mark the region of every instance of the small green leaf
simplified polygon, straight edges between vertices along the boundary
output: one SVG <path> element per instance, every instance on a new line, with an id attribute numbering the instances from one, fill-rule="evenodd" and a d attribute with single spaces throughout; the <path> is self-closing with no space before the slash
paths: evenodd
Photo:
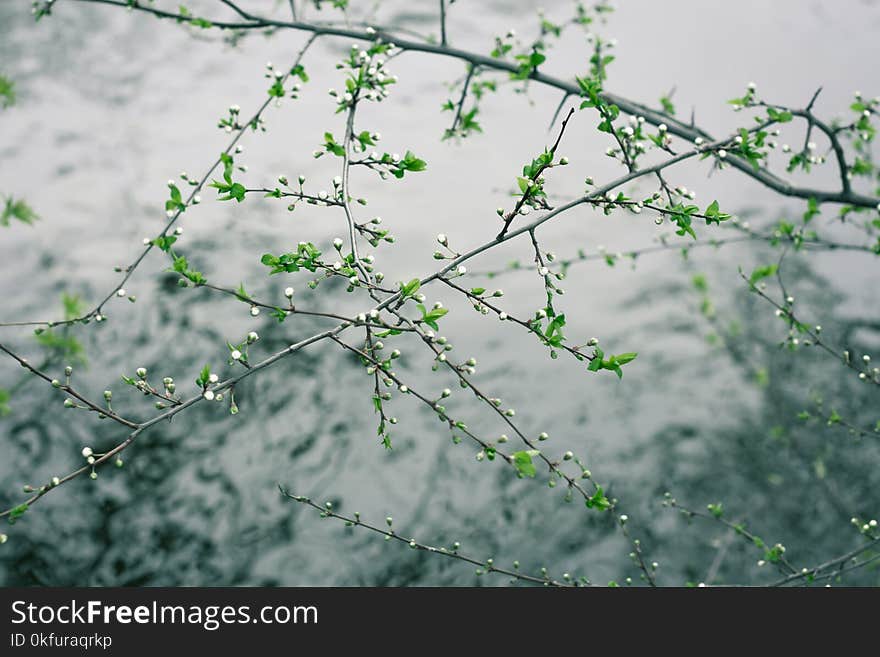
<path id="1" fill-rule="evenodd" d="M 771 265 L 761 266 L 754 269 L 749 278 L 749 282 L 752 286 L 758 281 L 764 278 L 774 275 L 778 269 L 778 265 L 772 263 Z"/>
<path id="2" fill-rule="evenodd" d="M 402 284 L 400 289 L 403 300 L 411 297 L 417 293 L 420 287 L 420 281 L 417 277 L 405 284 Z"/>
<path id="3" fill-rule="evenodd" d="M 536 468 L 533 462 L 532 458 L 540 454 L 539 450 L 525 450 L 515 452 L 511 455 L 513 464 L 517 471 L 519 476 L 532 478 L 536 476 Z"/>

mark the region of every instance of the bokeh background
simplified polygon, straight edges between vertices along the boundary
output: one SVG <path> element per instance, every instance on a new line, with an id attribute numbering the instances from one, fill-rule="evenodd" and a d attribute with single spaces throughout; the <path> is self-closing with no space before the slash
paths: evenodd
<path id="1" fill-rule="evenodd" d="M 440 546 L 459 540 L 465 552 L 524 567 L 585 575 L 598 584 L 638 576 L 612 518 L 563 501 L 564 490 L 547 488 L 546 479 L 518 480 L 498 464 L 477 463 L 472 445 L 453 445 L 447 429 L 410 399 L 395 399 L 394 450 L 377 444 L 370 381 L 350 357 L 327 343 L 303 351 L 238 388 L 239 416 L 206 403 L 143 435 L 127 453 L 124 470 L 103 471 L 98 481 L 78 480 L 45 499 L 14 526 L 0 553 L 0 585 L 504 585 L 504 578 L 476 579 L 472 569 L 327 522 L 279 495 L 277 483 L 380 523 L 391 514 L 399 531 Z M 858 426 L 878 421 L 876 395 L 825 354 L 779 350 L 786 331 L 769 306 L 749 294 L 736 271 L 771 261 L 769 248 L 748 244 L 694 250 L 685 261 L 675 249 L 611 267 L 598 260 L 573 266 L 560 301 L 572 341 L 598 336 L 608 352 L 639 351 L 623 378 L 590 374 L 570 358 L 551 361 L 539 342 L 433 286 L 424 293 L 452 308 L 442 326 L 459 356 L 479 359 L 477 384 L 515 408 L 522 428 L 550 433 L 549 451 L 575 450 L 622 505 L 664 583 L 766 583 L 776 574 L 755 564 L 761 554 L 714 523 L 688 523 L 659 504 L 665 490 L 696 509 L 714 501 L 771 543 L 783 542 L 796 566 L 815 564 L 860 544 L 849 518 L 880 516 L 877 439 L 796 419 L 819 399 Z M 18 103 L 0 114 L 0 193 L 26 198 L 43 219 L 0 230 L 2 322 L 61 317 L 62 292 L 92 303 L 114 286 L 113 266 L 127 264 L 164 222 L 165 181 L 183 170 L 200 176 L 229 140 L 215 122 L 235 102 L 246 115 L 266 98 L 265 63 L 287 66 L 307 37 L 301 33 L 249 34 L 233 43 L 140 14 L 61 0 L 50 17 L 34 25 L 28 1 L 0 2 L 0 72 L 16 81 Z M 728 134 L 745 120 L 725 103 L 753 81 L 769 100 L 802 107 L 819 85 L 818 113 L 845 117 L 854 91 L 878 95 L 880 5 L 876 2 L 675 2 L 621 1 L 598 32 L 619 41 L 607 88 L 651 105 L 673 88 L 676 108 L 715 134 Z M 495 207 L 507 204 L 516 173 L 555 136 L 547 127 L 561 94 L 533 84 L 524 95 L 505 82 L 482 106 L 483 133 L 459 144 L 440 140 L 452 117 L 440 109 L 465 67 L 455 60 L 405 52 L 390 67 L 401 78 L 388 102 L 359 111 L 358 127 L 381 132 L 388 151 L 412 150 L 428 162 L 428 171 L 388 183 L 356 170 L 352 188 L 371 202 L 362 216 L 381 215 L 399 240 L 375 251 L 388 280 L 404 280 L 433 271 L 434 235 L 444 231 L 459 251 L 483 242 L 498 231 Z M 117 410 L 142 419 L 154 413 L 149 402 L 125 390 L 119 377 L 144 365 L 154 377 L 173 376 L 185 392 L 206 361 L 225 372 L 225 342 L 259 331 L 255 354 L 268 354 L 327 325 L 299 317 L 280 325 L 230 298 L 178 288 L 161 254 L 153 253 L 126 287 L 139 300 L 111 302 L 108 322 L 70 330 L 85 348 L 74 381 L 95 396 L 111 387 Z M 252 198 L 241 204 L 218 203 L 206 189 L 203 204 L 186 212 L 181 250 L 215 284 L 244 284 L 255 297 L 282 299 L 281 289 L 292 283 L 302 306 L 354 312 L 364 306 L 338 286 L 307 290 L 304 277 L 268 277 L 258 258 L 308 239 L 325 248 L 344 228 L 338 212 Z M 20 502 L 22 484 L 46 481 L 79 465 L 82 445 L 105 449 L 123 437 L 117 428 L 62 408 L 62 397 L 8 360 L 0 361 L 0 387 L 11 391 L 10 414 L 0 420 L 0 507 Z M 338 163 L 310 157 L 325 131 L 344 131 L 326 90 L 342 83 L 334 64 L 351 43 L 330 38 L 319 41 L 303 61 L 312 79 L 298 99 L 266 112 L 268 132 L 244 138 L 247 184 L 270 186 L 278 175 L 306 175 L 316 188 L 329 188 Z M 822 325 L 831 342 L 862 353 L 880 348 L 876 256 L 813 252 L 786 259 L 785 274 L 802 316 Z M 652 245 L 672 231 L 643 215 L 604 215 L 582 206 L 542 229 L 543 245 L 561 257 L 605 246 L 613 252 Z M 802 215 L 804 203 L 778 197 L 735 171 L 710 176 L 696 163 L 670 171 L 669 181 L 696 190 L 701 207 L 717 197 L 722 207 L 759 227 Z M 538 2 L 459 1 L 449 11 L 452 44 L 485 53 L 511 27 L 527 42 L 536 34 Z M 583 111 L 573 119 L 560 151 L 572 164 L 548 177 L 556 201 L 577 196 L 587 174 L 600 181 L 619 174 L 593 116 Z M 377 22 L 437 35 L 437 2 L 386 1 L 375 12 Z M 504 287 L 506 310 L 524 316 L 544 303 L 538 277 L 520 271 L 480 285 Z M 587 71 L 588 47 L 573 28 L 549 51 L 545 71 L 568 77 Z M 2 328 L 1 340 L 58 375 L 69 360 L 40 348 L 29 329 Z M 430 368 L 412 347 L 398 370 L 416 388 L 436 393 L 453 381 Z M 528 241 L 519 239 L 468 264 L 477 272 L 530 258 Z M 504 428 L 460 393 L 449 406 L 479 432 L 496 436 Z M 864 233 L 835 221 L 830 207 L 818 221 L 829 238 L 864 243 Z M 715 315 L 707 320 L 691 280 L 705 275 Z M 257 13 L 287 17 L 286 2 L 241 0 Z M 572 2 L 540 2 L 552 21 L 571 15 Z M 879 584 L 878 570 L 865 569 L 847 578 L 849 584 Z M 230 16 L 220 3 L 192 3 L 207 16 Z M 815 184 L 835 185 L 830 164 L 812 176 Z M 353 2 L 352 19 L 372 12 L 376 4 Z M 801 143 L 797 125 L 780 140 Z"/>

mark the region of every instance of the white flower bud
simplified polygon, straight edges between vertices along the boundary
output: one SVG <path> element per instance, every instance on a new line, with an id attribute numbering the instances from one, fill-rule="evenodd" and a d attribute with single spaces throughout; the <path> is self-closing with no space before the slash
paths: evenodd
<path id="1" fill-rule="evenodd" d="M 81 453 L 84 458 L 88 458 L 93 455 L 93 451 L 92 448 L 88 447 L 84 447 L 81 451 Z"/>

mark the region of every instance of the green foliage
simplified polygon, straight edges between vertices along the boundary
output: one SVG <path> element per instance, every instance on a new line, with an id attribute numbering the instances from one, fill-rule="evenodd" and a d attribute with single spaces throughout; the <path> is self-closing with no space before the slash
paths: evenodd
<path id="1" fill-rule="evenodd" d="M 4 199 L 4 206 L 0 218 L 0 225 L 5 226 L 9 226 L 11 218 L 28 225 L 32 225 L 39 217 L 33 209 L 23 200 L 16 200 L 12 197 L 8 197 Z"/>
<path id="2" fill-rule="evenodd" d="M 221 153 L 220 159 L 224 169 L 222 182 L 214 180 L 208 185 L 218 190 L 218 200 L 225 201 L 234 199 L 238 202 L 243 202 L 246 192 L 246 188 L 239 183 L 233 181 L 234 160 L 232 156 L 227 153 Z"/>
<path id="3" fill-rule="evenodd" d="M 339 143 L 335 139 L 332 133 L 328 132 L 325 132 L 324 137 L 324 148 L 327 152 L 342 158 L 345 154 L 345 148 Z"/>
<path id="4" fill-rule="evenodd" d="M 693 215 L 699 213 L 699 207 L 695 205 L 685 205 L 681 203 L 677 203 L 666 210 L 670 218 L 678 227 L 676 234 L 680 236 L 689 235 L 696 240 L 696 234 L 691 225 L 692 223 Z"/>
<path id="5" fill-rule="evenodd" d="M 596 509 L 600 511 L 604 511 L 610 509 L 612 505 L 610 501 L 605 494 L 602 486 L 597 485 L 595 493 L 590 497 L 585 499 L 585 506 L 590 509 Z"/>
<path id="6" fill-rule="evenodd" d="M 421 311 L 422 315 L 421 321 L 429 326 L 436 331 L 440 329 L 437 321 L 448 313 L 448 309 L 441 307 L 432 309 L 429 312 L 423 304 L 417 304 L 417 308 Z"/>
<path id="7" fill-rule="evenodd" d="M 535 44 L 531 52 L 524 54 L 515 55 L 514 59 L 518 67 L 517 71 L 511 73 L 511 79 L 518 80 L 524 80 L 530 77 L 536 73 L 539 65 L 546 61 L 546 56 L 540 51 L 543 47 L 539 44 Z"/>
<path id="8" fill-rule="evenodd" d="M 382 154 L 376 162 L 379 164 L 384 165 L 387 169 L 394 177 L 399 179 L 403 178 L 406 172 L 417 172 L 424 171 L 427 167 L 427 163 L 413 154 L 410 150 L 406 150 L 404 157 L 395 161 L 394 156 L 386 152 Z"/>
<path id="9" fill-rule="evenodd" d="M 313 272 L 315 272 L 321 263 L 320 259 L 321 251 L 310 242 L 300 242 L 296 251 L 276 256 L 268 253 L 263 255 L 261 259 L 262 264 L 270 268 L 270 275 L 285 272 L 297 272 L 303 269 Z"/>
<path id="10" fill-rule="evenodd" d="M 778 264 L 772 264 L 770 265 L 760 266 L 754 269 L 749 278 L 749 284 L 754 285 L 762 279 L 775 275 L 778 269 Z"/>
<path id="11" fill-rule="evenodd" d="M 767 110 L 768 119 L 778 123 L 787 123 L 793 120 L 793 114 L 787 110 L 778 110 L 772 107 L 768 107 Z"/>
<path id="12" fill-rule="evenodd" d="M 29 505 L 26 503 L 22 503 L 17 506 L 13 507 L 10 511 L 8 517 L 8 523 L 11 525 L 16 523 L 29 509 Z"/>
<path id="13" fill-rule="evenodd" d="M 15 83 L 10 79 L 0 74 L 0 103 L 4 109 L 11 107 L 16 102 Z"/>
<path id="14" fill-rule="evenodd" d="M 195 381 L 196 385 L 201 388 L 206 387 L 209 383 L 211 372 L 210 365 L 206 364 L 200 372 L 198 377 Z"/>
<path id="15" fill-rule="evenodd" d="M 556 347 L 561 347 L 565 339 L 562 332 L 562 327 L 564 327 L 566 322 L 564 313 L 553 316 L 550 320 L 544 332 L 544 340 L 549 346 Z"/>
<path id="16" fill-rule="evenodd" d="M 186 257 L 182 255 L 176 255 L 173 251 L 169 253 L 172 257 L 173 263 L 171 270 L 181 275 L 185 279 L 197 286 L 203 285 L 208 281 L 201 272 L 194 270 L 190 268 Z"/>
<path id="17" fill-rule="evenodd" d="M 71 295 L 66 292 L 62 294 L 62 303 L 64 316 L 65 320 L 72 320 L 82 316 L 84 313 L 84 308 L 83 301 L 79 295 Z"/>
<path id="18" fill-rule="evenodd" d="M 302 82 L 307 83 L 310 79 L 305 69 L 302 65 L 298 64 L 291 68 L 290 75 L 295 77 L 299 77 Z"/>
<path id="19" fill-rule="evenodd" d="M 533 462 L 533 458 L 539 455 L 540 451 L 529 449 L 515 452 L 511 454 L 512 463 L 516 469 L 518 476 L 533 478 L 536 476 L 536 468 Z"/>
<path id="20" fill-rule="evenodd" d="M 595 347 L 595 354 L 588 366 L 588 371 L 597 372 L 601 370 L 608 370 L 617 374 L 618 378 L 622 378 L 623 374 L 622 370 L 622 366 L 634 360 L 639 355 L 635 352 L 629 352 L 616 355 L 611 355 L 606 359 L 603 351 L 600 347 Z"/>
<path id="21" fill-rule="evenodd" d="M 166 212 L 170 213 L 183 212 L 186 208 L 186 204 L 184 203 L 180 189 L 174 184 L 169 185 L 170 198 L 166 201 L 165 206 Z"/>
<path id="22" fill-rule="evenodd" d="M 713 202 L 706 208 L 704 213 L 707 226 L 713 223 L 718 224 L 722 221 L 729 219 L 731 215 L 724 213 L 719 210 L 719 205 L 717 200 L 713 200 Z"/>
<path id="23" fill-rule="evenodd" d="M 11 396 L 10 392 L 4 388 L 0 388 L 0 417 L 6 416 L 10 414 L 11 410 L 9 403 Z"/>
<path id="24" fill-rule="evenodd" d="M 403 282 L 400 286 L 400 290 L 401 298 L 404 300 L 413 296 L 417 293 L 420 287 L 420 281 L 418 278 L 414 278 L 404 285 Z"/>
<path id="25" fill-rule="evenodd" d="M 160 249 L 165 252 L 170 252 L 172 245 L 178 240 L 177 236 L 172 234 L 167 234 L 154 239 L 152 243 Z"/>
<path id="26" fill-rule="evenodd" d="M 664 112 L 665 113 L 670 116 L 675 116 L 675 109 L 674 105 L 671 100 L 671 94 L 667 94 L 658 99 Z"/>
<path id="27" fill-rule="evenodd" d="M 55 358 L 68 362 L 80 364 L 85 363 L 85 348 L 75 336 L 49 328 L 51 329 L 46 329 L 35 335 L 38 344 Z"/>

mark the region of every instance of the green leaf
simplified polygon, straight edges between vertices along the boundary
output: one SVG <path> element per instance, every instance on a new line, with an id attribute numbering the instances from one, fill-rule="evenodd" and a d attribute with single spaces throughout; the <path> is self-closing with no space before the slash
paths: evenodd
<path id="1" fill-rule="evenodd" d="M 519 476 L 532 478 L 536 476 L 536 468 L 531 457 L 537 456 L 541 453 L 537 450 L 524 450 L 515 452 L 511 455 L 513 464 L 517 471 Z"/>
<path id="2" fill-rule="evenodd" d="M 705 209 L 706 221 L 707 225 L 714 223 L 719 225 L 721 221 L 729 219 L 731 215 L 721 212 L 717 200 L 715 200 Z"/>
<path id="3" fill-rule="evenodd" d="M 196 385 L 200 387 L 204 387 L 209 383 L 209 379 L 211 372 L 210 367 L 207 363 L 200 372 L 199 376 L 196 380 Z"/>
<path id="4" fill-rule="evenodd" d="M 165 252 L 169 252 L 171 247 L 178 239 L 176 235 L 164 235 L 154 239 L 152 243 L 160 249 Z"/>
<path id="5" fill-rule="evenodd" d="M 13 524 L 27 512 L 30 506 L 26 503 L 23 503 L 11 509 L 8 516 L 8 520 L 9 524 Z"/>
<path id="6" fill-rule="evenodd" d="M 749 278 L 749 282 L 752 286 L 758 281 L 764 278 L 774 275 L 778 269 L 778 265 L 774 264 L 761 266 L 754 269 Z"/>
<path id="7" fill-rule="evenodd" d="M 291 69 L 290 74 L 291 76 L 295 76 L 300 78 L 304 83 L 309 81 L 309 77 L 306 72 L 304 67 L 301 65 L 296 65 Z"/>
<path id="8" fill-rule="evenodd" d="M 422 312 L 422 321 L 436 331 L 440 329 L 439 328 L 437 321 L 448 313 L 448 309 L 441 307 L 432 309 L 431 311 L 427 311 L 426 307 L 422 304 L 417 304 L 417 308 Z"/>
<path id="9" fill-rule="evenodd" d="M 627 352 L 610 357 L 615 359 L 618 365 L 622 365 L 628 363 L 632 361 L 639 355 L 635 352 Z"/>
<path id="10" fill-rule="evenodd" d="M 2 99 L 2 107 L 5 109 L 12 106 L 15 102 L 16 98 L 16 94 L 14 88 L 14 82 L 10 79 L 0 74 L 0 99 Z"/>
<path id="11" fill-rule="evenodd" d="M 11 197 L 7 197 L 5 201 L 2 213 L 0 216 L 0 225 L 5 226 L 9 226 L 11 218 L 26 224 L 31 225 L 40 218 L 29 205 L 24 200 L 15 200 Z"/>
<path id="12" fill-rule="evenodd" d="M 400 289 L 403 300 L 411 297 L 419 291 L 420 285 L 420 281 L 417 277 L 405 284 L 402 284 Z"/>
<path id="13" fill-rule="evenodd" d="M 84 313 L 83 302 L 79 295 L 70 295 L 66 292 L 62 294 L 62 304 L 64 311 L 65 320 L 71 320 L 79 317 Z"/>
<path id="14" fill-rule="evenodd" d="M 671 116 L 675 116 L 675 108 L 669 96 L 664 94 L 659 100 L 660 103 L 664 112 L 665 113 Z"/>
<path id="15" fill-rule="evenodd" d="M 301 242 L 298 246 L 297 251 L 292 253 L 288 253 L 277 256 L 267 253 L 261 257 L 261 263 L 271 268 L 270 275 L 285 272 L 295 272 L 305 269 L 312 272 L 316 271 L 321 262 L 320 257 L 321 253 L 312 242 Z"/>
<path id="16" fill-rule="evenodd" d="M 562 335 L 561 330 L 566 322 L 564 314 L 559 314 L 550 321 L 545 331 L 545 337 L 549 339 L 555 336 L 561 339 L 557 342 L 561 342 Z"/>
<path id="17" fill-rule="evenodd" d="M 270 88 L 269 87 L 268 93 L 270 97 L 281 98 L 285 96 L 285 91 L 281 80 L 276 80 Z"/>
<path id="18" fill-rule="evenodd" d="M 786 123 L 792 121 L 793 117 L 792 112 L 785 110 L 783 111 L 777 110 L 771 107 L 767 109 L 768 119 L 781 123 Z"/>
<path id="19" fill-rule="evenodd" d="M 611 507 L 611 503 L 605 495 L 601 486 L 597 485 L 597 490 L 593 495 L 585 500 L 586 507 L 592 509 L 594 508 L 601 511 L 607 510 Z"/>
<path id="20" fill-rule="evenodd" d="M 604 353 L 602 349 L 596 346 L 595 350 L 595 354 L 588 366 L 588 370 L 594 372 L 599 371 L 602 367 Z"/>

